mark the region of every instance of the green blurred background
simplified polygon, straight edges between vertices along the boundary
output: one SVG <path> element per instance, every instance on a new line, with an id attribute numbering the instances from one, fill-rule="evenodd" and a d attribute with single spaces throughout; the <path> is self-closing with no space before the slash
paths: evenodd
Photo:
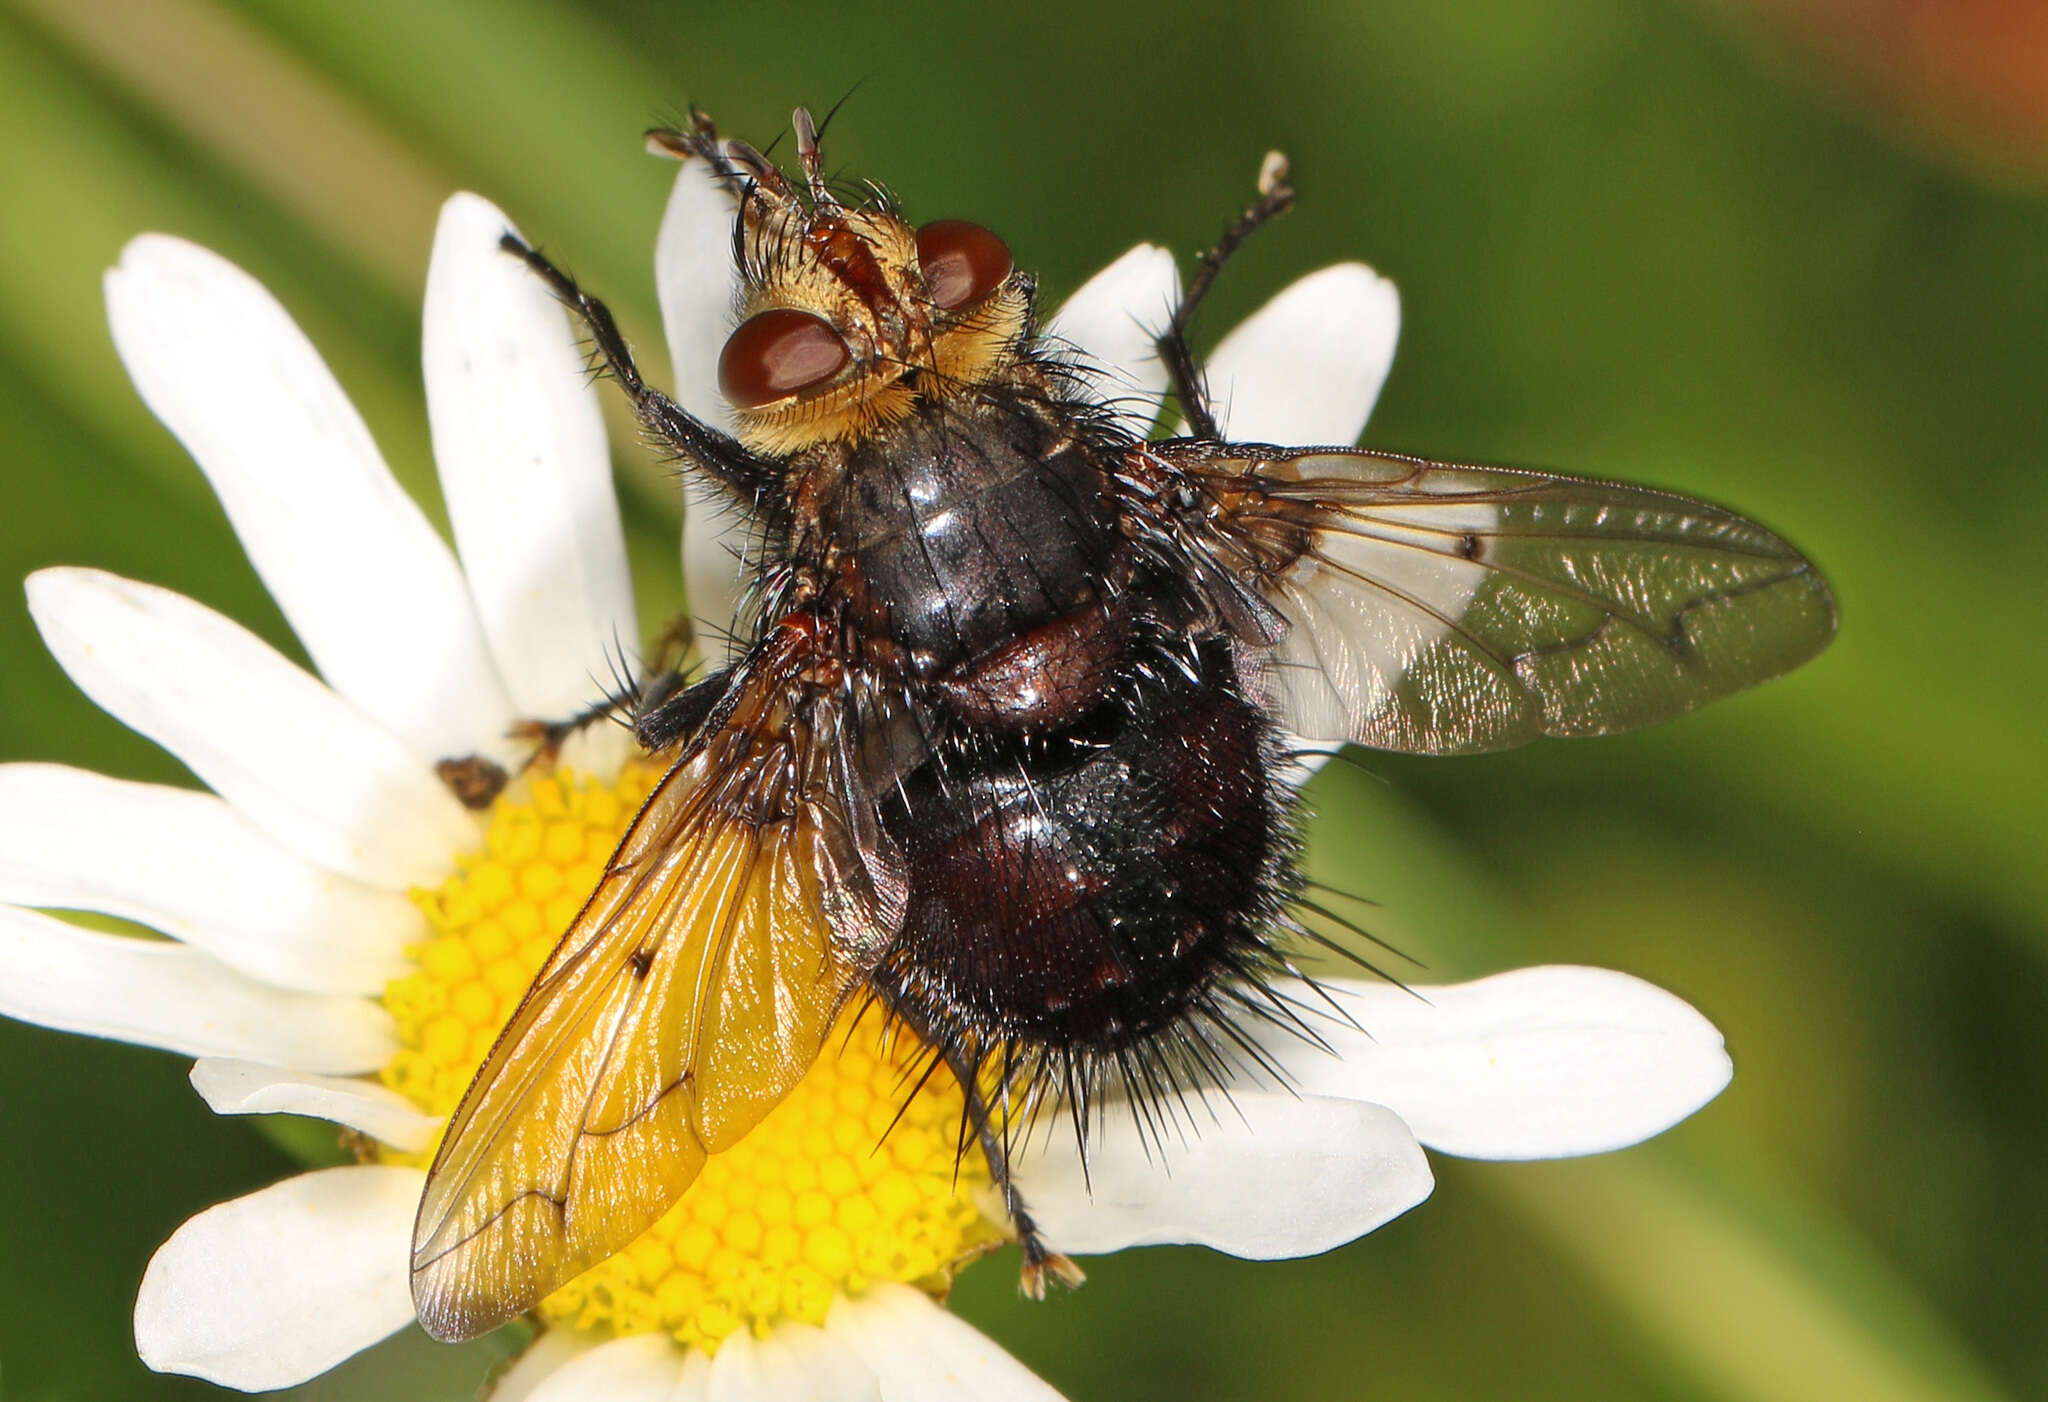
<path id="1" fill-rule="evenodd" d="M 298 656 L 193 465 L 129 390 L 106 336 L 98 276 L 134 232 L 165 228 L 218 248 L 274 288 L 328 356 L 406 483 L 437 513 L 418 373 L 419 298 L 437 203 L 458 186 L 485 192 L 611 300 L 659 374 L 649 250 L 672 169 L 640 153 L 639 130 L 698 101 L 759 143 L 863 82 L 832 130 L 832 160 L 895 185 L 915 217 L 968 215 L 1002 231 L 1054 300 L 1140 237 L 1192 252 L 1238 207 L 1268 146 L 1293 154 L 1302 205 L 1231 269 L 1205 325 L 1212 336 L 1294 276 L 1340 256 L 1368 259 L 1403 289 L 1403 347 L 1367 440 L 1377 446 L 1610 475 L 1726 500 L 1788 534 L 1832 576 L 1843 608 L 1839 643 L 1793 678 L 1650 734 L 1441 763 L 1366 756 L 1317 782 L 1319 870 L 1381 901 L 1373 926 L 1445 979 L 1531 962 L 1588 961 L 1633 971 L 1688 996 L 1726 1031 L 1739 1071 L 1727 1095 L 1654 1145 L 1596 1161 L 1529 1166 L 1440 1163 L 1436 1198 L 1409 1217 L 1327 1258 L 1268 1266 L 1162 1249 L 1092 1262 L 1088 1288 L 1040 1307 L 1019 1302 L 1000 1262 L 964 1276 L 957 1308 L 1075 1398 L 1991 1399 L 2048 1396 L 2048 865 L 2042 713 L 2048 616 L 2048 43 L 2029 5 L 1871 3 L 1854 33 L 1829 27 L 1858 7 L 1757 0 L 1727 10 L 1658 0 L 976 6 L 695 6 L 656 0 L 9 1 L 0 15 L 0 425 L 6 426 L 0 576 L 82 562 L 169 584 L 248 622 Z M 186 1215 L 292 1169 L 275 1139 L 204 1111 L 175 1057 L 0 1025 L 0 1393 L 14 1399 L 199 1398 L 211 1388 L 147 1374 L 132 1360 L 127 1314 L 148 1253 Z M 189 783 L 173 762 L 92 710 L 45 657 L 16 592 L 0 608 L 0 753 Z M 445 1351 L 409 1337 L 302 1389 L 309 1398 L 465 1398 L 500 1344 Z M 677 493 L 613 419 L 644 618 L 678 606 Z"/>

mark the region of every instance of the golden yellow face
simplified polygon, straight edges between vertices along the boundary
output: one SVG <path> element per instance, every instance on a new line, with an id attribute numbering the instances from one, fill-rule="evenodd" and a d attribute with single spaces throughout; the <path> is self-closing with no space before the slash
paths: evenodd
<path id="1" fill-rule="evenodd" d="M 914 228 L 886 208 L 842 206 L 817 184 L 802 192 L 785 181 L 762 179 L 745 191 L 741 204 L 742 320 L 725 345 L 719 364 L 720 387 L 736 411 L 735 434 L 755 452 L 782 457 L 822 443 L 852 441 L 907 415 L 921 402 L 944 399 L 989 382 L 1013 364 L 1029 323 L 1033 281 L 1015 271 L 1008 249 L 996 235 L 967 221 L 945 220 Z"/>

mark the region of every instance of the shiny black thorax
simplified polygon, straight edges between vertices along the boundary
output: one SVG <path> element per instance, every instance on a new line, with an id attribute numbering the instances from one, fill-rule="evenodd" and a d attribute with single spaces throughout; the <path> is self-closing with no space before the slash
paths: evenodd
<path id="1" fill-rule="evenodd" d="M 1100 602 L 1120 543 L 1109 468 L 1122 445 L 1057 401 L 999 389 L 939 405 L 884 427 L 848 452 L 843 486 L 823 503 L 819 525 L 837 547 L 839 583 L 845 592 L 848 628 L 869 642 L 879 658 L 885 640 L 912 676 L 923 681 L 953 673 L 1045 623 Z"/>

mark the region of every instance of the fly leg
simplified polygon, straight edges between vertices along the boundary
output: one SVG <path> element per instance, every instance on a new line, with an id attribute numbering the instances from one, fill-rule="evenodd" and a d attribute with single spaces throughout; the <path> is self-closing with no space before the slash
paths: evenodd
<path id="1" fill-rule="evenodd" d="M 666 748 L 685 735 L 706 708 L 701 694 L 687 703 L 681 699 L 695 692 L 681 663 L 694 638 L 694 629 L 688 614 L 681 614 L 658 635 L 652 655 L 636 675 L 622 651 L 614 660 L 613 688 L 595 702 L 568 717 L 554 720 L 526 720 L 514 726 L 511 737 L 534 746 L 523 768 L 554 761 L 567 741 L 597 723 L 609 721 L 631 728 L 642 749 L 650 753 Z"/>
<path id="2" fill-rule="evenodd" d="M 583 292 L 571 277 L 509 231 L 501 237 L 500 246 L 506 252 L 520 258 L 583 323 L 591 339 L 597 365 L 620 383 L 630 398 L 637 418 L 654 438 L 688 464 L 706 472 L 752 501 L 775 480 L 772 465 L 762 461 L 730 436 L 699 421 L 662 392 L 646 384 L 613 317 L 603 302 Z"/>
<path id="3" fill-rule="evenodd" d="M 539 764 L 552 766 L 564 744 L 596 722 L 637 714 L 651 684 L 633 679 L 621 648 L 612 658 L 614 687 L 600 699 L 567 718 L 552 720 L 528 719 L 514 723 L 507 738 L 531 748 L 515 771 L 483 754 L 444 758 L 435 763 L 435 774 L 464 806 L 474 811 L 487 810 L 515 776 Z"/>
<path id="4" fill-rule="evenodd" d="M 633 683 L 606 696 L 568 717 L 552 721 L 530 720 L 519 722 L 512 729 L 512 737 L 533 747 L 524 767 L 530 768 L 536 764 L 552 764 L 568 741 L 593 725 L 605 721 L 625 721 L 639 709 L 641 699 L 650 687 L 662 680 L 658 676 L 653 683 Z"/>
<path id="5" fill-rule="evenodd" d="M 1006 1130 L 998 1130 L 973 1066 L 957 1054 L 948 1052 L 945 1058 L 963 1090 L 964 1113 L 973 1130 L 989 1169 L 992 1183 L 1002 1195 L 1005 1210 L 1015 1228 L 1023 1260 L 1019 1289 L 1032 1299 L 1044 1299 L 1049 1278 L 1071 1289 L 1083 1283 L 1086 1275 L 1071 1258 L 1050 1248 L 1043 1238 L 1012 1175 Z"/>
<path id="6" fill-rule="evenodd" d="M 1276 151 L 1267 154 L 1258 176 L 1258 194 L 1212 248 L 1200 255 L 1196 274 L 1166 330 L 1157 338 L 1156 347 L 1192 437 L 1216 441 L 1221 437 L 1188 338 L 1195 312 L 1213 286 L 1223 266 L 1259 228 L 1293 207 L 1295 192 L 1289 183 L 1289 164 L 1285 156 Z"/>

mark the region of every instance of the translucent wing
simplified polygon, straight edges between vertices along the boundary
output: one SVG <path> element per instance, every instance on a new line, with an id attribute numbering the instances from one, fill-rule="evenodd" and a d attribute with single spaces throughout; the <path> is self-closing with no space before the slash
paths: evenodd
<path id="1" fill-rule="evenodd" d="M 814 1060 L 849 991 L 879 956 L 902 914 L 900 862 L 874 824 L 872 805 L 853 777 L 835 708 L 816 703 L 797 713 L 772 668 L 736 682 L 704 735 L 662 779 L 631 826 L 593 895 L 539 974 L 458 1108 L 432 1168 L 415 1225 L 412 1288 L 421 1322 L 437 1339 L 467 1339 L 522 1313 L 575 1274 L 627 1245 L 678 1200 L 710 1155 L 732 1146 L 786 1094 Z"/>
<path id="2" fill-rule="evenodd" d="M 1750 521 L 1703 502 L 1632 486 L 1518 470 L 1445 464 L 1361 450 L 1290 450 L 1185 442 L 1150 446 L 1206 505 L 1207 548 L 1269 608 L 1267 685 L 1283 724 L 1307 737 L 1431 754 L 1493 750 L 1538 737 L 1607 734 L 1671 717 L 1796 667 L 1823 648 L 1836 628 L 1832 597 L 1816 569 L 1785 541 Z"/>

